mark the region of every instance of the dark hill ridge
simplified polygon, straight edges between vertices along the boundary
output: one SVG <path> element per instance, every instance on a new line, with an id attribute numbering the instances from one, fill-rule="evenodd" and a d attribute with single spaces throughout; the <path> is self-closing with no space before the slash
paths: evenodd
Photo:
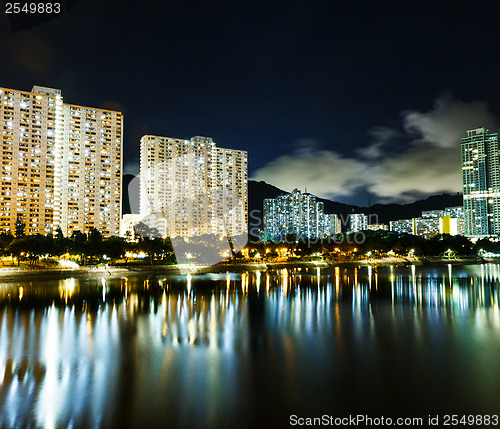
<path id="1" fill-rule="evenodd" d="M 325 213 L 333 213 L 341 215 L 345 217 L 352 213 L 357 213 L 374 214 L 378 216 L 378 222 L 387 224 L 390 220 L 407 219 L 420 216 L 422 211 L 440 209 L 462 205 L 463 201 L 461 194 L 449 195 L 451 194 L 442 194 L 431 196 L 426 199 L 407 204 L 378 204 L 368 207 L 362 207 L 336 202 L 326 199 L 319 198 L 317 199 L 325 204 Z M 287 192 L 274 186 L 262 181 L 258 181 L 248 180 L 248 198 L 249 224 L 254 226 L 260 225 L 262 220 L 263 202 L 265 198 L 274 198 Z M 127 174 L 123 176 L 122 189 L 122 209 L 124 214 L 130 213 L 130 208 L 128 192 L 128 185 L 135 176 Z M 373 224 L 376 219 L 371 219 Z"/>
<path id="2" fill-rule="evenodd" d="M 336 202 L 326 199 L 318 198 L 318 200 L 324 203 L 325 209 L 325 213 L 331 214 L 332 213 L 338 214 L 344 217 L 352 213 L 362 213 L 376 215 L 378 216 L 378 223 L 387 223 L 392 220 L 405 219 L 419 217 L 422 211 L 431 210 L 443 209 L 447 207 L 461 206 L 464 202 L 461 194 L 452 195 L 443 193 L 444 194 L 431 196 L 425 199 L 406 204 L 376 204 L 369 207 L 362 207 Z M 263 200 L 267 198 L 274 198 L 281 194 L 287 193 L 278 188 L 263 181 L 258 182 L 250 180 L 248 181 L 249 203 L 249 214 L 253 211 L 253 215 L 249 217 L 249 223 L 256 225 L 252 220 L 252 216 L 261 219 L 263 207 Z M 371 218 L 371 223 L 375 223 L 375 219 Z"/>

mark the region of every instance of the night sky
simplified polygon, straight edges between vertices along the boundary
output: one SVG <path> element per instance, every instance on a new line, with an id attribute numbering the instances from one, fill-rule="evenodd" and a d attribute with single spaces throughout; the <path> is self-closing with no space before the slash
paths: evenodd
<path id="1" fill-rule="evenodd" d="M 313 0 L 298 1 L 194 0 L 140 1 L 82 0 L 66 15 L 24 31 L 13 32 L 5 15 L 0 16 L 0 86 L 31 91 L 33 84 L 61 88 L 65 102 L 123 110 L 125 117 L 124 166 L 127 173 L 138 173 L 139 138 L 146 133 L 187 139 L 196 135 L 212 136 L 219 146 L 249 151 L 249 177 L 266 181 L 288 191 L 296 187 L 339 201 L 366 205 L 369 197 L 371 202 L 410 201 L 426 195 L 461 191 L 459 141 L 468 129 L 485 126 L 496 132 L 500 109 L 500 4 L 499 0 L 466 2 L 456 1 L 408 2 Z"/>

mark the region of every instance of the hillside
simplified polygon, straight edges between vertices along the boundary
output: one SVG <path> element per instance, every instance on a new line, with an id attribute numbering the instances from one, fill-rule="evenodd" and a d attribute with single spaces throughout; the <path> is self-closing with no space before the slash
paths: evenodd
<path id="1" fill-rule="evenodd" d="M 326 199 L 318 198 L 318 201 L 324 202 L 325 212 L 329 214 L 333 213 L 345 216 L 352 213 L 361 213 L 377 215 L 379 223 L 387 223 L 392 220 L 406 219 L 420 216 L 422 211 L 440 209 L 462 205 L 463 199 L 461 194 L 449 195 L 451 194 L 442 194 L 428 197 L 428 198 L 411 203 L 405 204 L 376 204 L 369 207 L 362 207 L 336 202 Z M 258 182 L 250 180 L 248 181 L 249 195 L 249 213 L 253 213 L 253 216 L 261 218 L 261 214 L 263 209 L 263 200 L 267 198 L 273 198 L 286 192 L 279 189 L 274 186 L 262 181 Z"/>
<path id="2" fill-rule="evenodd" d="M 345 216 L 352 213 L 357 213 L 374 214 L 378 216 L 378 222 L 387 224 L 390 220 L 405 219 L 421 216 L 421 211 L 439 209 L 462 205 L 463 201 L 461 194 L 449 195 L 451 194 L 442 194 L 428 197 L 428 198 L 411 203 L 405 204 L 376 204 L 369 207 L 361 207 L 337 202 L 326 199 L 319 198 L 317 199 L 325 204 L 325 213 L 333 213 Z M 259 223 L 256 219 L 262 220 L 263 201 L 267 198 L 274 198 L 286 192 L 274 186 L 262 181 L 258 181 L 248 180 L 248 199 L 249 223 L 255 225 Z M 123 214 L 130 213 L 130 207 L 128 193 L 128 185 L 135 176 L 131 175 L 123 175 L 123 191 L 122 200 Z"/>

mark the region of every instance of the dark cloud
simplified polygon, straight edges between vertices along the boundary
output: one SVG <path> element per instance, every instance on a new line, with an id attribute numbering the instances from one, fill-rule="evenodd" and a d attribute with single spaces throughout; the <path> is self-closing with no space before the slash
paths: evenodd
<path id="1" fill-rule="evenodd" d="M 106 100 L 101 106 L 101 108 L 107 110 L 111 110 L 115 111 L 124 112 L 124 106 L 120 103 L 116 101 L 110 100 Z"/>
<path id="2" fill-rule="evenodd" d="M 356 151 L 356 157 L 345 157 L 334 151 L 312 150 L 307 153 L 300 151 L 279 157 L 254 173 L 253 178 L 257 180 L 264 180 L 286 190 L 307 187 L 308 191 L 323 197 L 336 198 L 354 195 L 358 192 L 366 190 L 378 197 L 381 201 L 409 201 L 419 196 L 445 192 L 457 192 L 461 190 L 460 141 L 466 134 L 466 130 L 484 126 L 496 130 L 497 122 L 484 102 L 476 102 L 466 103 L 446 95 L 437 99 L 434 106 L 429 112 L 405 111 L 402 115 L 401 131 L 395 128 L 378 127 L 369 132 L 373 142 L 365 147 Z M 400 145 L 402 140 L 407 142 L 400 152 L 391 150 L 391 146 Z"/>
<path id="3" fill-rule="evenodd" d="M 55 55 L 54 49 L 41 37 L 36 34 L 28 32 L 17 33 L 11 37 L 7 46 L 8 54 L 10 64 L 18 67 L 24 72 L 38 77 L 41 75 L 45 76 L 49 72 L 54 61 Z"/>

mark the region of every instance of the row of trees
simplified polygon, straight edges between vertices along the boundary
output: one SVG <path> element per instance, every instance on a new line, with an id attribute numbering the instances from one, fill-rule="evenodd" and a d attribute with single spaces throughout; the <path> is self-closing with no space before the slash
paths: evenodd
<path id="1" fill-rule="evenodd" d="M 41 258 L 60 257 L 68 253 L 72 259 L 76 259 L 82 264 L 93 264 L 110 260 L 125 259 L 127 262 L 126 253 L 143 253 L 147 255 L 150 261 L 161 260 L 167 262 L 175 262 L 172 246 L 169 239 L 141 237 L 135 242 L 128 242 L 120 237 L 103 238 L 99 230 L 93 229 L 87 234 L 78 231 L 69 237 L 64 237 L 60 228 L 55 236 L 38 234 L 30 235 L 23 235 L 15 237 L 10 234 L 0 234 L 0 251 L 3 256 L 11 256 L 16 258 L 18 262 L 27 261 L 31 264 L 36 264 Z"/>
<path id="2" fill-rule="evenodd" d="M 239 259 L 245 256 L 271 259 L 279 255 L 284 248 L 299 258 L 321 254 L 325 257 L 335 258 L 341 255 L 349 255 L 353 258 L 367 255 L 380 256 L 390 254 L 405 256 L 412 254 L 416 256 L 440 256 L 451 253 L 460 256 L 471 256 L 486 252 L 500 253 L 500 243 L 486 239 L 473 243 L 465 237 L 442 234 L 429 239 L 417 236 L 383 231 L 366 231 L 362 233 L 335 236 L 324 240 L 298 240 L 290 236 L 280 243 L 268 242 L 264 243 L 257 237 L 238 237 L 229 240 L 229 249 L 226 241 L 208 234 L 187 242 L 180 238 L 170 239 L 145 237 L 138 235 L 134 243 L 119 237 L 104 238 L 95 228 L 87 234 L 76 232 L 70 237 L 64 237 L 60 229 L 55 235 L 23 235 L 16 237 L 9 234 L 0 234 L 0 252 L 2 256 L 11 256 L 17 259 L 18 263 L 23 260 L 35 265 L 41 258 L 60 257 L 67 254 L 82 265 L 121 260 L 129 264 L 128 254 L 142 253 L 147 262 L 176 263 L 176 254 L 180 258 L 178 262 L 189 262 L 191 257 L 193 262 L 201 262 L 214 263 L 227 258 Z M 247 243 L 244 249 L 238 251 L 244 243 Z M 209 257 L 205 262 L 203 256 Z"/>
<path id="3" fill-rule="evenodd" d="M 262 243 L 255 238 L 250 240 L 249 249 L 249 256 L 262 255 L 266 254 L 270 257 L 277 256 L 281 248 L 286 247 L 293 250 L 294 254 L 299 257 L 309 256 L 320 253 L 324 256 L 329 256 L 333 257 L 340 254 L 348 254 L 354 257 L 368 254 L 379 255 L 393 254 L 400 256 L 406 256 L 411 253 L 416 256 L 440 256 L 451 253 L 460 256 L 475 256 L 482 250 L 486 252 L 500 253 L 500 243 L 486 239 L 478 240 L 475 244 L 467 238 L 460 235 L 439 234 L 427 240 L 424 237 L 385 231 L 364 231 L 356 234 L 342 234 L 322 240 L 301 240 L 291 236 L 286 237 L 284 241 L 277 243 L 272 242 Z"/>

